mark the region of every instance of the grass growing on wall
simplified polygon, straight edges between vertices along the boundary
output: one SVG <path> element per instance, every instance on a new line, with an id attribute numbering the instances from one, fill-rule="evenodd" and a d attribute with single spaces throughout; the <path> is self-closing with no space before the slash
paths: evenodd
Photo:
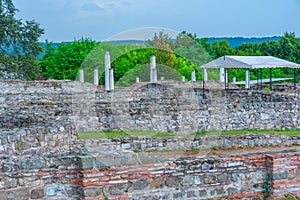
<path id="1" fill-rule="evenodd" d="M 161 138 L 162 137 L 169 137 L 176 136 L 176 134 L 174 133 L 163 133 L 151 131 L 116 131 L 106 130 L 101 132 L 97 131 L 82 132 L 78 132 L 77 135 L 77 139 L 83 139 L 81 140 L 87 139 L 91 139 L 110 138 L 120 137 L 131 136 L 149 136 Z"/>
<path id="2" fill-rule="evenodd" d="M 99 131 L 82 132 L 78 132 L 77 135 L 77 139 L 85 140 L 88 139 L 115 138 L 115 137 L 138 136 L 148 136 L 160 138 L 166 137 L 185 136 L 209 136 L 207 135 L 216 136 L 220 135 L 224 136 L 228 136 L 248 134 L 276 134 L 288 136 L 300 136 L 300 129 L 290 130 L 264 130 L 248 129 L 246 130 L 239 130 L 221 131 L 217 130 L 207 131 L 203 131 L 190 134 L 185 134 L 167 133 L 163 133 L 151 131 L 117 131 L 107 130 L 99 132 Z"/>

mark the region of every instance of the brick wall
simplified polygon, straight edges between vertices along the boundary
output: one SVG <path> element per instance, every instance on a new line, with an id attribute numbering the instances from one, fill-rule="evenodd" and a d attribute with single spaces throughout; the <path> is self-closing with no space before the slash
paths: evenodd
<path id="1" fill-rule="evenodd" d="M 300 153 L 285 153 L 271 155 L 257 154 L 251 154 L 235 156 L 223 157 L 189 158 L 183 158 L 176 160 L 166 160 L 160 163 L 145 164 L 119 167 L 113 167 L 94 169 L 83 169 L 79 170 L 80 178 L 73 180 L 82 187 L 83 195 L 86 199 L 92 199 L 108 197 L 111 199 L 152 199 L 155 197 L 157 199 L 205 199 L 210 198 L 221 199 L 263 199 L 267 197 L 277 198 L 281 198 L 289 194 L 300 197 L 299 170 Z M 268 159 L 280 159 L 284 157 L 291 162 L 287 163 L 280 161 L 280 170 L 286 170 L 286 174 L 284 175 L 274 169 L 274 161 L 271 166 Z M 268 164 L 266 166 L 266 160 L 268 160 Z"/>

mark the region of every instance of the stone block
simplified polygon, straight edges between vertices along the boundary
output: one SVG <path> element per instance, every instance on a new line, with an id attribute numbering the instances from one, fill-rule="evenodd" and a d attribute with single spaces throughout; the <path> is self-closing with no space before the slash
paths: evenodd
<path id="1" fill-rule="evenodd" d="M 300 169 L 299 167 L 296 171 L 296 176 L 295 177 L 296 179 L 300 179 Z"/>
<path id="2" fill-rule="evenodd" d="M 41 184 L 41 180 L 40 180 L 36 177 L 29 177 L 27 178 L 20 178 L 19 180 L 19 184 L 20 186 L 31 187 L 37 186 Z"/>
<path id="3" fill-rule="evenodd" d="M 100 155 L 96 157 L 96 166 L 97 168 L 105 166 L 114 166 L 115 164 L 115 155 L 111 154 L 113 155 Z"/>
<path id="4" fill-rule="evenodd" d="M 42 199 L 44 196 L 44 189 L 34 189 L 36 190 L 32 190 L 31 194 L 31 198 L 34 199 Z"/>
<path id="5" fill-rule="evenodd" d="M 132 191 L 137 190 L 139 191 L 144 189 L 148 187 L 150 182 L 148 181 L 150 180 L 144 179 L 140 179 L 142 180 L 133 181 L 135 182 L 130 182 L 128 185 L 128 191 Z"/>
<path id="6" fill-rule="evenodd" d="M 275 172 L 277 173 L 273 173 L 273 180 L 280 180 L 288 178 L 287 177 L 287 173 L 285 172 Z"/>
<path id="7" fill-rule="evenodd" d="M 206 199 L 207 195 L 207 191 L 205 190 L 199 190 L 199 197 L 205 197 Z"/>
<path id="8" fill-rule="evenodd" d="M 211 170 L 213 167 L 214 166 L 208 163 L 205 163 L 201 166 L 202 170 Z"/>
<path id="9" fill-rule="evenodd" d="M 182 179 L 184 180 L 182 181 L 184 186 L 189 186 L 193 184 L 194 182 L 194 176 L 190 175 L 186 176 Z"/>
<path id="10" fill-rule="evenodd" d="M 238 175 L 236 173 L 232 173 L 231 175 L 231 179 L 233 182 L 237 182 L 238 180 Z"/>
<path id="11" fill-rule="evenodd" d="M 229 176 L 225 173 L 221 173 L 223 174 L 217 175 L 217 178 L 218 182 L 222 183 L 226 183 L 229 182 L 228 177 Z"/>
<path id="12" fill-rule="evenodd" d="M 166 180 L 166 184 L 165 182 L 166 186 L 171 187 L 178 187 L 180 183 L 178 178 L 176 177 L 167 177 Z"/>
<path id="13" fill-rule="evenodd" d="M 187 191 L 187 195 L 186 193 L 187 198 L 190 198 L 197 197 L 196 192 L 194 191 Z"/>
<path id="14" fill-rule="evenodd" d="M 201 180 L 200 180 L 199 176 L 194 176 L 194 184 L 199 185 L 201 184 Z"/>
<path id="15" fill-rule="evenodd" d="M 0 179 L 0 189 L 6 189 L 15 188 L 17 185 L 17 179 L 13 178 L 6 177 L 2 179 Z"/>
<path id="16" fill-rule="evenodd" d="M 163 187 L 164 183 L 164 179 L 162 178 L 157 178 L 159 179 L 155 179 L 150 182 L 150 187 L 153 188 L 159 188 Z"/>
<path id="17" fill-rule="evenodd" d="M 80 168 L 83 169 L 93 169 L 94 165 L 94 157 L 90 156 L 78 156 L 78 163 Z"/>
<path id="18" fill-rule="evenodd" d="M 102 188 L 98 187 L 84 187 L 83 189 L 82 187 L 82 192 L 84 197 L 97 197 L 102 196 Z"/>
<path id="19" fill-rule="evenodd" d="M 176 199 L 182 199 L 183 197 L 183 193 L 181 192 L 174 192 L 173 194 L 173 198 Z"/>
<path id="20" fill-rule="evenodd" d="M 46 192 L 45 193 L 47 197 L 56 196 L 58 192 L 58 186 L 56 185 L 51 185 L 46 187 Z"/>
<path id="21" fill-rule="evenodd" d="M 131 148 L 131 144 L 127 143 L 123 143 L 125 144 L 121 144 L 121 148 L 126 149 L 130 149 Z"/>
<path id="22" fill-rule="evenodd" d="M 28 200 L 30 198 L 30 194 L 28 189 L 17 189 L 19 190 L 15 190 L 8 192 L 7 193 L 7 200 Z"/>
<path id="23" fill-rule="evenodd" d="M 109 187 L 109 191 L 110 195 L 120 195 L 124 194 L 127 190 L 128 187 L 127 184 L 115 184 L 117 185 L 112 185 Z"/>
<path id="24" fill-rule="evenodd" d="M 214 175 L 209 175 L 205 177 L 204 178 L 204 183 L 207 184 L 211 184 L 216 183 L 216 176 Z"/>

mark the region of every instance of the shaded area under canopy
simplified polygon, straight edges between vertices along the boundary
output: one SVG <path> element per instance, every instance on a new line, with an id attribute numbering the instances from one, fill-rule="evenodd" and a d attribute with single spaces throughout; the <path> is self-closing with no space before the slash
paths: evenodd
<path id="1" fill-rule="evenodd" d="M 300 64 L 295 63 L 278 58 L 271 56 L 223 56 L 221 57 L 201 66 L 203 70 L 203 77 L 204 81 L 208 81 L 207 69 L 220 69 L 219 77 L 219 81 L 225 84 L 225 90 L 228 86 L 228 69 L 246 69 L 245 81 L 235 82 L 233 80 L 234 84 L 244 84 L 246 89 L 249 89 L 251 84 L 258 83 L 262 84 L 263 82 L 265 83 L 270 82 L 270 88 L 272 91 L 272 82 L 277 81 L 281 81 L 290 80 L 294 79 L 294 89 L 296 89 L 296 68 L 300 68 Z M 272 68 L 294 68 L 294 78 L 280 78 L 272 79 Z M 270 69 L 270 79 L 262 79 L 262 72 L 260 72 L 261 77 L 258 77 L 258 80 L 250 80 L 250 69 L 259 69 L 261 70 L 266 68 Z"/>

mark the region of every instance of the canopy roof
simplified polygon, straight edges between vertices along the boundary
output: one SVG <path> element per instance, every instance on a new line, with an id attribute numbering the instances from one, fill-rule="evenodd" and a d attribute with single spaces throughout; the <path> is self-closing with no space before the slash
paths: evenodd
<path id="1" fill-rule="evenodd" d="M 244 68 L 248 69 L 259 68 L 300 68 L 300 64 L 295 63 L 291 62 L 271 56 L 223 56 L 208 63 L 202 66 L 201 68 L 207 69 L 212 68 Z"/>

